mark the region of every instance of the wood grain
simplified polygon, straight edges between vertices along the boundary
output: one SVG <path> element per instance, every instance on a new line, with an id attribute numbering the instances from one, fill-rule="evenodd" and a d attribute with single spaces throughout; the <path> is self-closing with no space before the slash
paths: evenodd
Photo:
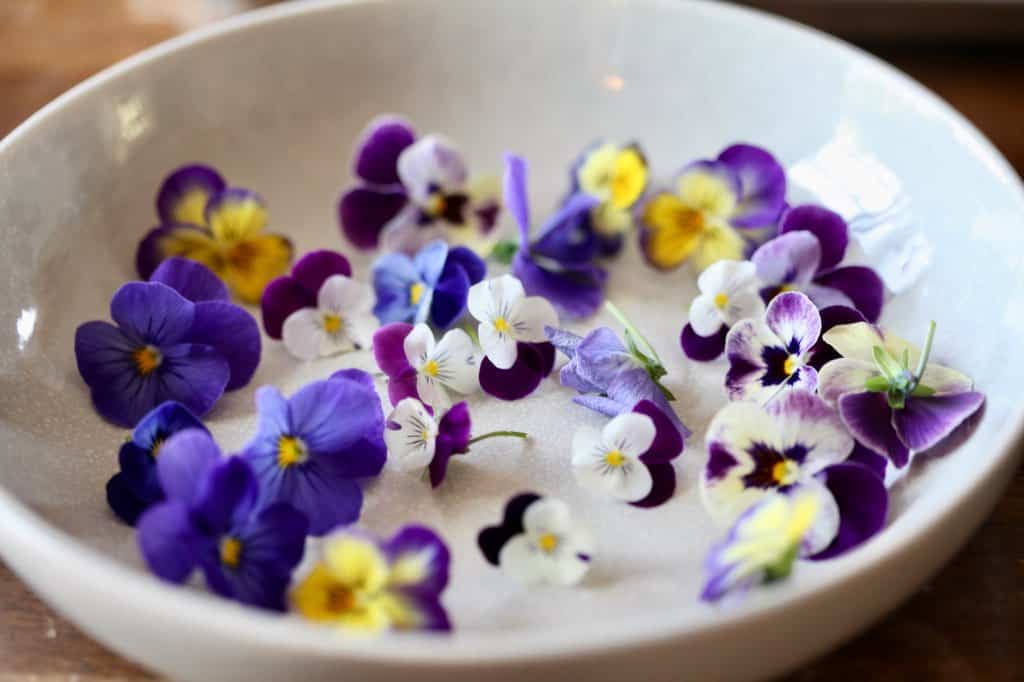
<path id="1" fill-rule="evenodd" d="M 902 682 L 908 680 L 1007 682 L 1024 678 L 1024 474 L 1019 473 L 992 516 L 956 559 L 907 603 L 861 637 L 786 679 L 791 682 L 842 681 Z M 172 3 L 161 0 L 16 0 L 0 3 L 0 136 L 6 133 L 35 110 L 83 78 L 140 49 L 245 5 L 227 0 L 186 0 Z M 932 45 L 913 48 L 873 47 L 875 51 L 929 86 L 960 110 L 991 138 L 1018 170 L 1024 173 L 1024 50 L 951 48 Z M 154 680 L 148 673 L 97 645 L 36 598 L 0 564 L 0 682 Z"/>

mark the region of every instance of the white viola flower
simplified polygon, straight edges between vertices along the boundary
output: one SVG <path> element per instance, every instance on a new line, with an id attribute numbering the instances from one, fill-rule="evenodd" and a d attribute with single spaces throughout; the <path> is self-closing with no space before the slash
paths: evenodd
<path id="1" fill-rule="evenodd" d="M 404 350 L 407 360 L 416 372 L 416 390 L 422 401 L 438 410 L 446 410 L 453 402 L 450 393 L 467 394 L 475 392 L 479 387 L 478 375 L 479 363 L 476 349 L 469 335 L 461 329 L 453 329 L 446 332 L 439 342 L 435 342 L 434 334 L 426 323 L 416 324 L 404 340 Z"/>
<path id="2" fill-rule="evenodd" d="M 398 403 L 387 419 L 384 434 L 384 438 L 388 452 L 387 462 L 393 468 L 400 471 L 424 470 L 434 458 L 438 431 L 437 422 L 420 401 L 413 398 L 405 398 Z"/>
<path id="3" fill-rule="evenodd" d="M 652 419 L 646 415 L 634 412 L 627 412 L 617 416 L 607 423 L 602 430 L 591 427 L 581 427 L 574 435 L 572 449 L 572 466 L 576 480 L 585 487 L 626 502 L 635 502 L 646 497 L 652 489 L 653 479 L 650 471 L 639 458 L 653 445 L 657 430 Z"/>
<path id="4" fill-rule="evenodd" d="M 731 327 L 741 319 L 763 317 L 766 307 L 759 293 L 760 283 L 755 265 L 749 261 L 722 260 L 715 263 L 701 273 L 697 282 L 700 293 L 691 304 L 689 314 L 689 324 L 698 335 L 708 337 L 718 333 L 722 326 Z"/>
<path id="5" fill-rule="evenodd" d="M 374 302 L 374 292 L 369 285 L 337 273 L 325 280 L 318 293 L 316 308 L 302 308 L 289 315 L 283 323 L 282 338 L 285 348 L 295 357 L 306 360 L 333 355 L 356 349 L 369 348 L 372 344 L 372 336 L 378 325 L 376 317 L 372 313 Z"/>
<path id="6" fill-rule="evenodd" d="M 498 558 L 499 565 L 513 578 L 527 585 L 545 583 L 568 586 L 580 583 L 589 568 L 592 549 L 592 544 L 588 533 L 575 523 L 568 506 L 562 501 L 554 498 L 543 497 L 530 504 L 523 513 L 522 522 L 523 532 L 512 536 L 501 548 Z"/>
<path id="7" fill-rule="evenodd" d="M 516 362 L 518 355 L 517 343 L 522 342 L 535 343 L 548 342 L 544 327 L 556 327 L 558 321 L 557 314 L 551 303 L 541 297 L 527 297 L 519 279 L 508 274 L 480 282 L 472 286 L 469 291 L 467 305 L 469 312 L 479 323 L 478 330 L 479 340 L 483 353 L 494 366 L 503 370 L 511 368 Z"/>

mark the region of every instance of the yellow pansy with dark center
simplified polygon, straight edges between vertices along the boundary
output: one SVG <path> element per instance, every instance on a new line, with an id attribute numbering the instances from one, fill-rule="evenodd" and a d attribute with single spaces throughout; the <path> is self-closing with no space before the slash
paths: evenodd
<path id="1" fill-rule="evenodd" d="M 342 324 L 342 320 L 340 316 L 333 314 L 323 314 L 323 329 L 329 334 L 336 334 L 341 328 Z"/>
<path id="2" fill-rule="evenodd" d="M 159 367 L 162 362 L 162 355 L 156 347 L 148 345 L 138 349 L 133 352 L 132 357 L 137 369 L 138 373 L 143 376 L 147 376 Z"/>
<path id="3" fill-rule="evenodd" d="M 412 305 L 418 305 L 422 299 L 425 292 L 425 285 L 419 281 L 410 285 L 409 292 L 409 300 Z"/>
<path id="4" fill-rule="evenodd" d="M 621 451 L 617 449 L 615 449 L 606 453 L 605 458 L 605 462 L 612 467 L 619 467 L 623 465 L 625 461 L 625 457 Z"/>
<path id="5" fill-rule="evenodd" d="M 227 537 L 221 540 L 219 551 L 221 562 L 226 565 L 232 568 L 237 568 L 241 562 L 242 544 L 238 539 L 231 537 Z"/>
<path id="6" fill-rule="evenodd" d="M 278 454 L 277 459 L 279 467 L 284 468 L 305 462 L 308 458 L 306 446 L 301 439 L 291 436 L 285 435 L 280 438 L 278 442 Z"/>
<path id="7" fill-rule="evenodd" d="M 559 537 L 551 533 L 543 533 L 538 539 L 538 545 L 541 550 L 546 553 L 552 553 L 557 547 L 559 543 Z"/>

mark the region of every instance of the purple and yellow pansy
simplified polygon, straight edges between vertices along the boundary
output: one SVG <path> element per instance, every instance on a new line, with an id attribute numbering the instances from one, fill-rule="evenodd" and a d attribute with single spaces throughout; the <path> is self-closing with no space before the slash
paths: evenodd
<path id="1" fill-rule="evenodd" d="M 597 201 L 588 210 L 580 215 L 581 230 L 592 235 L 598 252 L 604 255 L 613 255 L 621 249 L 627 236 L 635 226 L 634 212 L 648 189 L 650 176 L 647 159 L 639 144 L 635 142 L 623 144 L 612 141 L 602 140 L 591 145 L 572 164 L 570 172 L 570 197 L 581 194 L 591 197 Z"/>

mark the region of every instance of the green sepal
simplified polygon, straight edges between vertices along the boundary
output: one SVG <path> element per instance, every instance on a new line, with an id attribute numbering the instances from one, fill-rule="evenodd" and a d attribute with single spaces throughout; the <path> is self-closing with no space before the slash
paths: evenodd
<path id="1" fill-rule="evenodd" d="M 875 363 L 881 373 L 891 382 L 904 373 L 904 367 L 881 346 L 873 346 L 872 351 Z"/>
<path id="2" fill-rule="evenodd" d="M 936 390 L 931 387 L 922 384 L 918 384 L 911 393 L 911 397 L 930 397 L 936 394 Z"/>
<path id="3" fill-rule="evenodd" d="M 774 564 L 765 568 L 764 582 L 768 583 L 778 581 L 786 578 L 791 574 L 793 566 L 799 553 L 799 545 L 794 545 Z"/>
<path id="4" fill-rule="evenodd" d="M 906 395 L 906 391 L 896 388 L 891 388 L 886 394 L 888 405 L 893 409 L 902 409 L 905 407 Z"/>
<path id="5" fill-rule="evenodd" d="M 511 240 L 501 240 L 495 244 L 489 256 L 489 259 L 504 265 L 510 265 L 519 249 L 519 242 Z"/>
<path id="6" fill-rule="evenodd" d="M 887 392 L 890 387 L 890 382 L 885 376 L 877 375 L 869 378 L 865 383 L 865 388 L 871 392 Z"/>

